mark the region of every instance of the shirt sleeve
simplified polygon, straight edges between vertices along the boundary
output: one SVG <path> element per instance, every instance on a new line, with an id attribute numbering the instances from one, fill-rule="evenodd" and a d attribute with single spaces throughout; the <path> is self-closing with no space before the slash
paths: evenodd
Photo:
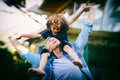
<path id="1" fill-rule="evenodd" d="M 91 23 L 87 22 L 85 22 L 84 25 L 83 30 L 82 28 L 81 34 L 80 32 L 75 42 L 74 43 L 79 47 L 80 51 L 84 48 L 88 41 L 88 38 L 92 31 L 93 25 Z"/>
<path id="2" fill-rule="evenodd" d="M 21 58 L 28 61 L 28 62 L 32 64 L 32 67 L 39 67 L 40 59 L 41 59 L 40 55 L 35 53 L 28 52 L 24 54 L 22 53 L 20 53 Z"/>
<path id="3" fill-rule="evenodd" d="M 51 34 L 50 30 L 48 30 L 46 31 L 41 33 L 41 36 L 45 39 L 49 36 L 51 36 Z"/>

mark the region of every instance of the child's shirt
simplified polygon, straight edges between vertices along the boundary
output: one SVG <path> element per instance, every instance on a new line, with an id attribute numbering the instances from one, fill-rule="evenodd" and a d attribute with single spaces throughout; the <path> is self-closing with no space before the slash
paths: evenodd
<path id="1" fill-rule="evenodd" d="M 41 32 L 42 37 L 46 39 L 46 38 L 50 37 L 54 37 L 60 40 L 61 41 L 65 41 L 63 40 L 68 41 L 68 39 L 67 32 L 60 32 L 56 35 L 53 35 L 51 30 L 48 30 L 46 31 L 42 33 Z"/>
<path id="2" fill-rule="evenodd" d="M 47 31 L 41 33 L 41 36 L 45 39 L 49 37 L 54 37 L 60 40 L 61 44 L 60 46 L 63 51 L 63 47 L 68 44 L 65 42 L 68 41 L 68 37 L 67 32 L 60 32 L 56 35 L 53 35 L 51 30 L 47 30 Z M 44 53 L 48 51 L 49 52 L 47 49 L 45 49 L 40 53 Z M 51 54 L 51 56 L 52 56 L 52 55 Z"/>

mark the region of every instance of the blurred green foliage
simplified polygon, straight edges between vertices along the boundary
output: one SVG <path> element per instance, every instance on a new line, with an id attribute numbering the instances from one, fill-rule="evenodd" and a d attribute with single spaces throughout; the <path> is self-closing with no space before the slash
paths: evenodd
<path id="1" fill-rule="evenodd" d="M 31 68 L 31 64 L 20 58 L 19 54 L 16 52 L 13 54 L 8 50 L 9 49 L 5 47 L 1 47 L 2 46 L 6 45 L 5 44 L 4 42 L 0 41 L 0 71 L 0 78 L 4 80 L 9 80 L 7 79 L 12 80 L 28 80 L 28 78 L 27 71 L 30 66 Z"/>

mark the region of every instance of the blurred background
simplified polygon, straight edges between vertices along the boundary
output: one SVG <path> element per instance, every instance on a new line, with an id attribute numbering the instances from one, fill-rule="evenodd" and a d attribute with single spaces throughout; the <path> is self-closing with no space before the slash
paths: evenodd
<path id="1" fill-rule="evenodd" d="M 31 65 L 31 64 L 24 60 L 20 58 L 20 57 L 16 51 L 10 43 L 7 37 L 13 33 L 40 33 L 45 30 L 46 30 L 46 18 L 51 15 L 55 13 L 63 13 L 68 20 L 73 17 L 75 13 L 82 8 L 82 6 L 86 4 L 88 0 L 4 0 L 0 0 L 0 77 L 4 79 L 5 80 L 9 79 L 16 80 L 28 80 L 29 78 L 27 75 L 27 69 L 32 66 Z M 120 68 L 120 38 L 120 1 L 118 0 L 89 0 L 91 2 L 89 3 L 94 3 L 97 8 L 95 18 L 93 31 L 91 35 L 90 34 L 88 43 L 82 52 L 83 55 L 94 78 L 96 80 L 120 80 L 119 76 Z M 70 25 L 70 28 L 68 32 L 68 36 L 70 41 L 73 42 L 83 27 L 83 21 L 85 21 L 88 12 L 84 12 L 74 23 Z M 21 42 L 25 41 L 24 44 L 25 45 L 30 48 L 31 51 L 40 54 L 41 49 L 44 47 L 44 40 L 42 39 L 31 39 L 23 38 L 22 37 Z"/>

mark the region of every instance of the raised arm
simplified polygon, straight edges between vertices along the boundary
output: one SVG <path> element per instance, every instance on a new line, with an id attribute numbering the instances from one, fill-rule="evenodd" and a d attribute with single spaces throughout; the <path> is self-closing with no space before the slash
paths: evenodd
<path id="1" fill-rule="evenodd" d="M 89 6 L 86 5 L 81 8 L 83 9 L 78 9 L 78 10 L 74 15 L 70 21 L 67 23 L 70 25 L 78 19 L 84 11 L 88 11 L 89 10 Z"/>
<path id="2" fill-rule="evenodd" d="M 95 13 L 95 6 L 91 6 L 89 10 L 87 20 L 84 24 L 84 27 L 81 32 L 78 36 L 75 42 L 75 43 L 79 48 L 81 50 L 84 48 L 88 41 L 88 38 L 91 32 L 92 32 L 93 24 Z"/>
<path id="3" fill-rule="evenodd" d="M 21 57 L 22 59 L 26 60 L 31 63 L 33 67 L 38 67 L 39 66 L 39 62 L 41 58 L 39 54 L 34 54 L 30 52 L 28 48 L 24 46 L 16 39 L 16 35 L 11 35 L 9 38 L 10 42 L 16 50 Z"/>
<path id="4" fill-rule="evenodd" d="M 93 6 L 91 6 L 88 14 L 87 21 L 92 24 L 93 24 L 93 23 L 95 16 L 95 7 Z"/>
<path id="5" fill-rule="evenodd" d="M 8 37 L 10 38 L 9 39 L 11 43 L 16 50 L 19 54 L 22 53 L 26 53 L 30 50 L 24 46 L 22 46 L 20 42 L 16 39 L 16 35 L 12 35 Z"/>

